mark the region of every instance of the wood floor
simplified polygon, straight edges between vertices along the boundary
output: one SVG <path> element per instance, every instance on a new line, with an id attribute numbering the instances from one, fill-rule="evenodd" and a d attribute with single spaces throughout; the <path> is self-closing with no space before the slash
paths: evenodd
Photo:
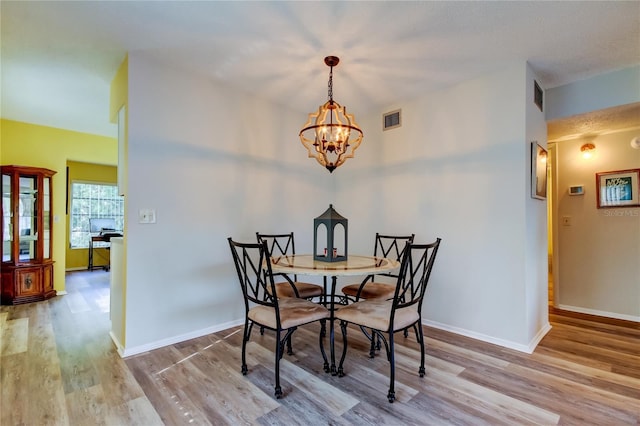
<path id="1" fill-rule="evenodd" d="M 285 355 L 280 367 L 284 399 L 273 398 L 273 333 L 254 330 L 248 349 L 249 375 L 240 374 L 241 331 L 238 327 L 122 360 L 109 339 L 109 273 L 94 271 L 68 274 L 67 294 L 48 301 L 13 307 L 0 306 L 0 425 L 7 425 L 262 425 L 380 425 L 554 425 L 640 425 L 640 324 L 551 310 L 552 329 L 532 355 L 525 354 L 431 328 L 425 326 L 427 375 L 420 379 L 417 373 L 419 353 L 414 336 L 396 338 L 396 403 L 387 403 L 388 364 L 384 356 L 368 359 L 367 342 L 358 330 L 351 330 L 344 378 L 324 374 L 317 344 L 318 326 L 300 328 L 294 335 L 294 356 Z"/>

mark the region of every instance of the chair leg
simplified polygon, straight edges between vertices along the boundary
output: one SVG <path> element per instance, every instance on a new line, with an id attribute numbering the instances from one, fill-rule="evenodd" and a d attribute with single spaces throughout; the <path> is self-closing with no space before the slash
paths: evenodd
<path id="1" fill-rule="evenodd" d="M 283 394 L 280 384 L 279 369 L 280 365 L 280 360 L 282 356 L 281 352 L 283 348 L 282 342 L 280 340 L 281 330 L 277 329 L 276 332 L 275 370 L 275 396 L 277 399 L 281 398 Z"/>
<path id="2" fill-rule="evenodd" d="M 249 372 L 248 371 L 246 360 L 246 344 L 249 339 L 252 327 L 248 324 L 248 320 L 246 317 L 243 333 L 242 350 L 241 359 L 242 357 L 241 370 L 242 374 L 245 375 Z"/>
<path id="3" fill-rule="evenodd" d="M 292 345 L 291 338 L 291 334 L 287 340 L 287 354 L 289 355 L 293 355 Z"/>
<path id="4" fill-rule="evenodd" d="M 344 376 L 343 363 L 346 357 L 347 347 L 347 327 L 348 323 L 345 321 L 341 321 L 340 324 L 341 329 L 343 337 L 343 350 L 338 369 L 338 377 L 342 377 Z"/>
<path id="5" fill-rule="evenodd" d="M 417 326 L 415 323 L 412 327 L 415 333 L 417 341 L 419 338 L 418 333 Z M 409 332 L 409 328 L 408 327 L 403 330 L 404 336 L 406 338 L 408 338 Z"/>
<path id="6" fill-rule="evenodd" d="M 291 337 L 290 335 L 286 342 L 287 344 L 287 354 L 289 355 L 293 355 L 294 353 L 292 348 L 292 344 Z M 264 333 L 265 328 L 266 327 L 262 326 L 260 328 L 260 334 L 263 335 Z"/>
<path id="7" fill-rule="evenodd" d="M 327 356 L 324 347 L 324 338 L 326 334 L 326 319 L 325 321 L 324 319 L 320 321 L 321 325 L 321 329 L 319 335 L 319 340 L 320 350 L 324 361 L 323 368 L 325 372 L 329 372 L 330 371 Z"/>
<path id="8" fill-rule="evenodd" d="M 373 329 L 371 329 L 370 343 L 370 347 L 369 358 L 373 358 L 375 357 L 376 345 L 376 335 Z"/>
<path id="9" fill-rule="evenodd" d="M 417 336 L 419 335 L 418 339 L 420 344 L 421 350 L 421 363 L 419 369 L 419 375 L 420 377 L 424 377 L 425 373 L 425 356 L 424 337 L 422 327 L 421 325 L 418 325 L 416 329 Z M 421 321 L 418 323 L 421 324 Z"/>
<path id="10" fill-rule="evenodd" d="M 387 397 L 389 402 L 393 403 L 395 399 L 395 392 L 394 388 L 395 378 L 395 370 L 394 347 L 394 335 L 393 331 L 390 331 L 389 336 L 389 349 L 388 347 L 389 352 L 388 356 L 390 364 L 390 384 L 389 391 Z"/>
<path id="11" fill-rule="evenodd" d="M 370 345 L 369 358 L 375 358 L 375 352 L 381 350 L 381 340 L 379 336 L 375 332 L 373 329 L 370 329 L 370 333 L 367 332 L 364 327 L 360 326 L 363 333 L 370 341 Z"/>
<path id="12" fill-rule="evenodd" d="M 283 357 L 285 350 L 285 343 L 288 347 L 289 346 L 291 339 L 291 337 L 294 332 L 297 328 L 298 327 L 294 327 L 287 330 L 285 334 L 281 341 L 279 341 L 280 355 L 281 359 Z"/>
<path id="13" fill-rule="evenodd" d="M 254 323 L 251 321 L 250 323 L 249 321 L 248 332 L 246 332 L 246 322 L 245 324 L 246 340 L 248 341 L 250 337 Z"/>

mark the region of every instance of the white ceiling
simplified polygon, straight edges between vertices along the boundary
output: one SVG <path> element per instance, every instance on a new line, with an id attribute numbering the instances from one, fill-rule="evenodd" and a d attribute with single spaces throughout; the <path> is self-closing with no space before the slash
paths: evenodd
<path id="1" fill-rule="evenodd" d="M 138 51 L 261 97 L 272 99 L 300 111 L 300 121 L 326 99 L 328 70 L 322 59 L 329 54 L 342 58 L 334 73 L 334 98 L 357 115 L 493 71 L 513 61 L 529 61 L 545 89 L 640 63 L 640 1 L 608 1 L 420 2 L 306 2 L 264 1 L 260 2 L 186 1 L 169 2 L 121 1 L 4 1 L 0 1 L 1 25 L 1 116 L 5 118 L 115 137 L 116 127 L 108 122 L 109 86 L 127 51 Z"/>
<path id="2" fill-rule="evenodd" d="M 567 140 L 579 138 L 588 139 L 593 138 L 599 135 L 620 131 L 636 129 L 640 129 L 640 106 L 640 102 L 629 104 L 610 108 L 550 121 L 547 123 L 548 137 L 549 141 L 559 142 L 563 140 Z M 640 130 L 637 135 L 640 136 Z"/>

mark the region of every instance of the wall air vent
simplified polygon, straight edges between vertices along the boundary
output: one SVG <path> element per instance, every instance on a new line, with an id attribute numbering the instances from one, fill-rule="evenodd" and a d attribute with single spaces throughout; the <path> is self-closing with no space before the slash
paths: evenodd
<path id="1" fill-rule="evenodd" d="M 537 82 L 537 81 L 534 80 L 534 102 L 538 107 L 542 112 L 543 110 L 543 91 Z"/>
<path id="2" fill-rule="evenodd" d="M 387 130 L 399 127 L 402 125 L 401 114 L 401 110 L 399 109 L 394 111 L 388 112 L 383 114 L 383 130 Z"/>

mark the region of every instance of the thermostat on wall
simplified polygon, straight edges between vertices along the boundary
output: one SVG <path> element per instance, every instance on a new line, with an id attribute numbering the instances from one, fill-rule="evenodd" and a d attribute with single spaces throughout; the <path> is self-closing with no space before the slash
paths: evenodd
<path id="1" fill-rule="evenodd" d="M 584 189 L 583 185 L 576 185 L 574 186 L 570 186 L 569 189 L 569 195 L 584 195 Z"/>

